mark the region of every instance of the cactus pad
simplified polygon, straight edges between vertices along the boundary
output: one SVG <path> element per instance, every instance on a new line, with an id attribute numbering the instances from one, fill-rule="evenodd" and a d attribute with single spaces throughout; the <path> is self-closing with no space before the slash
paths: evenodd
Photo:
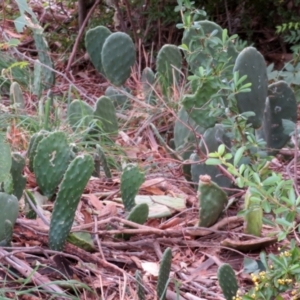
<path id="1" fill-rule="evenodd" d="M 96 147 L 97 154 L 99 158 L 100 165 L 101 165 L 104 171 L 106 177 L 108 178 L 112 178 L 112 177 L 109 166 L 107 162 L 106 156 L 103 150 L 100 145 L 97 144 Z"/>
<path id="2" fill-rule="evenodd" d="M 138 224 L 143 224 L 147 221 L 149 213 L 149 208 L 148 204 L 144 203 L 143 203 L 136 205 L 130 212 L 127 218 L 128 221 L 130 221 L 134 222 Z M 122 236 L 124 240 L 128 240 L 130 238 L 131 234 L 123 234 Z M 125 226 L 125 228 L 132 228 L 129 226 Z"/>
<path id="3" fill-rule="evenodd" d="M 160 76 L 160 80 L 162 84 L 168 87 L 172 86 L 174 83 L 178 82 L 179 77 L 182 64 L 182 57 L 179 49 L 175 45 L 165 44 L 160 50 L 158 53 L 157 58 L 156 64 L 157 68 L 157 71 Z"/>
<path id="4" fill-rule="evenodd" d="M 111 31 L 107 28 L 103 26 L 98 26 L 96 27 L 88 30 L 85 36 L 85 43 L 86 49 L 93 64 L 97 71 L 102 74 L 105 75 L 101 58 L 101 54 L 104 43 L 107 38 L 111 33 Z"/>
<path id="5" fill-rule="evenodd" d="M 217 277 L 218 275 L 218 278 L 219 284 L 222 290 L 226 300 L 231 300 L 235 298 L 238 290 L 238 285 L 235 274 L 232 268 L 229 264 L 223 264 L 223 265 L 219 267 Z"/>
<path id="6" fill-rule="evenodd" d="M 271 84 L 268 89 L 268 98 L 266 102 L 266 106 L 264 115 L 263 130 L 263 135 L 267 143 L 267 147 L 271 149 L 271 153 L 282 148 L 289 141 L 290 137 L 289 132 L 285 132 L 284 124 L 284 120 L 288 120 L 296 123 L 297 119 L 297 105 L 295 96 L 293 90 L 289 87 L 287 83 L 283 81 L 278 81 L 278 82 Z"/>
<path id="7" fill-rule="evenodd" d="M 151 104 L 155 104 L 155 101 L 153 93 L 153 87 L 155 83 L 155 75 L 151 68 L 147 67 L 142 71 L 142 74 L 141 79 L 142 85 L 143 95 L 146 103 Z"/>
<path id="8" fill-rule="evenodd" d="M 9 144 L 5 142 L 5 136 L 2 134 L 0 134 L 0 154 L 1 152 L 0 159 L 0 183 L 5 181 L 8 177 L 9 176 L 12 164 L 11 152 Z"/>
<path id="9" fill-rule="evenodd" d="M 19 84 L 17 82 L 13 82 L 10 87 L 10 97 L 11 103 L 13 107 L 16 114 L 20 114 L 24 111 L 25 107 L 25 102 L 23 96 L 22 91 Z"/>
<path id="10" fill-rule="evenodd" d="M 121 91 L 111 86 L 110 86 L 106 89 L 105 94 L 105 96 L 109 97 L 112 100 L 115 107 L 118 108 L 126 109 L 130 107 L 130 102 L 128 96 L 123 93 L 122 91 L 127 92 L 125 93 L 130 93 L 130 89 L 128 88 L 121 88 Z"/>
<path id="11" fill-rule="evenodd" d="M 209 227 L 215 224 L 221 214 L 227 203 L 228 199 L 226 193 L 215 183 L 211 179 L 209 175 L 200 176 L 200 180 L 198 188 L 199 210 L 199 227 Z"/>
<path id="12" fill-rule="evenodd" d="M 94 118 L 96 118 L 100 120 L 102 126 L 101 126 L 104 132 L 105 133 L 111 136 L 116 136 L 118 132 L 118 124 L 114 105 L 113 104 L 109 97 L 103 96 L 101 96 L 97 101 L 95 105 L 94 116 Z"/>
<path id="13" fill-rule="evenodd" d="M 67 113 L 68 117 L 68 121 L 74 131 L 79 128 L 87 128 L 90 123 L 92 119 L 93 111 L 92 107 L 85 102 L 84 102 L 80 100 L 73 100 L 68 107 L 68 111 Z"/>
<path id="14" fill-rule="evenodd" d="M 172 252 L 170 248 L 168 248 L 164 251 L 160 266 L 158 278 L 157 287 L 157 293 L 158 299 L 163 300 L 165 299 L 165 296 L 169 279 L 171 267 L 172 259 Z"/>
<path id="15" fill-rule="evenodd" d="M 51 198 L 60 182 L 68 166 L 70 157 L 70 151 L 68 143 L 65 134 L 62 132 L 53 132 L 46 137 L 41 140 L 38 145 L 36 154 L 34 158 L 34 171 L 38 185 L 41 190 L 46 197 Z"/>
<path id="16" fill-rule="evenodd" d="M 23 175 L 23 170 L 25 166 L 25 159 L 18 153 L 12 153 L 12 160 L 11 173 L 13 186 L 13 190 L 12 194 L 16 196 L 19 200 L 22 196 L 26 185 L 26 179 Z"/>
<path id="17" fill-rule="evenodd" d="M 132 164 L 128 164 L 125 168 L 122 173 L 121 180 L 121 195 L 124 206 L 126 211 L 131 211 L 132 207 L 133 209 L 136 204 L 135 201 L 135 196 L 136 196 L 141 185 L 144 181 L 144 173 L 140 172 L 137 166 L 136 166 Z"/>
<path id="18" fill-rule="evenodd" d="M 54 206 L 50 223 L 49 240 L 49 245 L 52 250 L 62 251 L 64 245 L 72 226 L 75 214 L 80 198 L 89 179 L 93 171 L 94 167 L 93 158 L 89 155 L 83 155 L 75 158 L 70 164 L 64 175 L 63 179 L 59 187 L 59 189 Z"/>
<path id="19" fill-rule="evenodd" d="M 12 234 L 12 229 L 16 221 L 18 215 L 19 207 L 18 199 L 13 195 L 5 194 L 7 193 L 0 192 L 0 244 L 3 246 L 9 246 Z"/>
<path id="20" fill-rule="evenodd" d="M 255 129 L 262 127 L 262 123 L 266 100 L 268 92 L 268 79 L 267 75 L 266 64 L 264 58 L 255 48 L 251 47 L 247 47 L 241 52 L 239 54 L 236 60 L 233 72 L 239 71 L 239 78 L 247 74 L 247 78 L 245 82 L 252 84 L 250 92 L 243 92 L 236 94 L 237 104 L 240 113 L 252 111 L 256 114 L 248 118 L 248 123 L 251 123 Z"/>
<path id="21" fill-rule="evenodd" d="M 122 86 L 129 77 L 131 73 L 131 69 L 135 63 L 136 55 L 135 47 L 130 36 L 122 32 L 115 32 L 108 36 L 104 42 L 101 54 L 101 58 L 104 71 L 105 75 L 109 81 L 113 84 L 117 86 Z"/>

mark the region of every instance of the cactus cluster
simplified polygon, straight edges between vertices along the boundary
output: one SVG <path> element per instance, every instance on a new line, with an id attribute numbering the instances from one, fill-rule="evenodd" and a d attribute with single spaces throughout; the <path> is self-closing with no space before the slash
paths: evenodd
<path id="1" fill-rule="evenodd" d="M 131 73 L 131 69 L 135 63 L 136 55 L 135 46 L 130 37 L 126 33 L 120 32 L 111 33 L 106 27 L 101 26 L 88 30 L 85 37 L 85 45 L 92 62 L 97 70 L 101 73 L 115 86 L 122 86 L 129 77 Z"/>
<path id="2" fill-rule="evenodd" d="M 97 101 L 95 105 L 94 110 L 91 106 L 84 102 L 79 100 L 75 100 L 70 103 L 68 107 L 68 121 L 74 130 L 90 128 L 90 136 L 95 132 L 92 128 L 92 120 L 100 123 L 101 132 L 110 138 L 114 139 L 118 132 L 118 123 L 115 108 L 110 98 L 105 96 L 101 96 Z"/>

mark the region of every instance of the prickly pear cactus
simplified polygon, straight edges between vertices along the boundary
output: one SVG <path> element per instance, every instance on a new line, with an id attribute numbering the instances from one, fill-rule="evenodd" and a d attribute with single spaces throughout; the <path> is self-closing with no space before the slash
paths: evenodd
<path id="1" fill-rule="evenodd" d="M 92 119 L 93 114 L 93 110 L 91 106 L 87 104 L 87 103 L 80 100 L 74 100 L 69 104 L 67 113 L 68 121 L 74 131 L 75 131 L 80 128 L 87 128 L 90 123 Z"/>
<path id="2" fill-rule="evenodd" d="M 135 46 L 130 36 L 125 33 L 121 32 L 115 32 L 108 36 L 104 42 L 101 54 L 101 59 L 105 75 L 110 82 L 117 86 L 122 86 L 129 77 L 131 73 L 131 69 L 135 62 L 136 57 L 136 53 Z"/>
<path id="3" fill-rule="evenodd" d="M 16 114 L 21 114 L 25 109 L 25 102 L 23 96 L 22 91 L 19 84 L 17 82 L 13 82 L 10 87 L 10 97 L 11 103 Z"/>
<path id="4" fill-rule="evenodd" d="M 171 248 L 167 248 L 164 252 L 161 262 L 159 272 L 157 286 L 157 293 L 158 299 L 163 300 L 165 299 L 165 297 L 167 289 L 167 284 L 168 284 L 171 267 L 172 257 L 172 253 Z"/>
<path id="5" fill-rule="evenodd" d="M 5 194 L 7 193 L 0 192 L 0 246 L 10 246 L 10 242 L 12 237 L 12 229 L 16 221 L 18 215 L 19 207 L 18 199 L 13 195 Z"/>
<path id="6" fill-rule="evenodd" d="M 178 82 L 181 68 L 182 64 L 182 57 L 179 49 L 175 45 L 165 44 L 158 53 L 156 62 L 157 72 L 159 76 L 159 80 L 161 85 L 163 89 L 167 91 L 168 88 L 172 87 L 173 84 Z"/>
<path id="7" fill-rule="evenodd" d="M 96 118 L 101 121 L 101 126 L 102 128 L 104 133 L 109 135 L 109 136 L 113 137 L 117 136 L 118 132 L 118 122 L 117 120 L 115 108 L 112 102 L 109 97 L 103 96 L 101 96 L 97 101 L 95 105 L 94 116 L 94 118 Z"/>
<path id="8" fill-rule="evenodd" d="M 10 172 L 11 174 L 13 186 L 13 190 L 12 194 L 16 196 L 19 201 L 22 196 L 26 185 L 26 179 L 23 175 L 23 170 L 25 166 L 25 160 L 23 156 L 18 153 L 12 153 L 12 164 Z"/>
<path id="9" fill-rule="evenodd" d="M 261 203 L 256 201 L 255 199 L 251 199 L 251 194 L 249 190 L 250 189 L 248 189 L 245 195 L 245 208 L 246 212 L 245 219 L 245 233 L 260 237 L 261 236 L 263 221 L 263 211 L 261 205 Z"/>
<path id="10" fill-rule="evenodd" d="M 135 274 L 135 276 L 137 287 L 137 292 L 138 300 L 145 300 L 145 292 L 144 285 L 141 273 L 137 270 Z"/>
<path id="11" fill-rule="evenodd" d="M 147 221 L 149 213 L 149 208 L 148 204 L 144 203 L 143 203 L 136 205 L 130 212 L 127 218 L 128 221 L 130 221 L 134 222 L 138 224 L 143 224 Z M 123 234 L 122 236 L 124 240 L 129 240 L 131 234 Z M 130 228 L 132 227 L 126 226 L 126 228 Z"/>
<path id="12" fill-rule="evenodd" d="M 39 142 L 37 147 L 36 154 L 34 158 L 34 171 L 38 185 L 41 190 L 46 197 L 51 198 L 60 182 L 68 166 L 70 158 L 70 151 L 68 143 L 65 134 L 62 132 L 53 132 Z"/>
<path id="13" fill-rule="evenodd" d="M 98 26 L 96 27 L 88 30 L 85 36 L 85 43 L 86 49 L 93 64 L 97 71 L 102 74 L 105 75 L 102 62 L 101 54 L 103 47 L 104 43 L 107 38 L 111 33 L 111 31 L 106 27 L 102 26 Z"/>
<path id="14" fill-rule="evenodd" d="M 239 72 L 239 78 L 245 75 L 247 75 L 246 83 L 252 83 L 250 92 L 243 92 L 236 94 L 237 106 L 240 113 L 252 111 L 255 115 L 248 118 L 248 123 L 252 124 L 253 128 L 257 129 L 261 127 L 262 125 L 266 99 L 268 94 L 268 81 L 266 65 L 264 58 L 255 48 L 251 47 L 247 47 L 239 53 L 234 66 L 233 72 Z"/>
<path id="15" fill-rule="evenodd" d="M 125 93 L 129 93 L 131 92 L 129 88 L 122 88 L 119 90 L 111 86 L 110 86 L 106 89 L 105 94 L 105 96 L 109 97 L 112 100 L 115 107 L 115 108 L 122 109 L 126 109 L 130 108 L 130 101 L 128 97 Z"/>
<path id="16" fill-rule="evenodd" d="M 151 105 L 156 103 L 155 98 L 153 92 L 153 87 L 155 83 L 155 75 L 151 68 L 147 67 L 142 71 L 142 74 L 141 79 L 142 85 L 143 95 L 146 103 L 151 104 Z"/>
<path id="17" fill-rule="evenodd" d="M 289 141 L 291 132 L 286 132 L 284 124 L 284 119 L 295 123 L 297 122 L 297 105 L 295 96 L 293 90 L 289 87 L 287 83 L 283 81 L 278 81 L 278 82 L 271 84 L 268 89 L 268 98 L 266 102 L 266 106 L 264 114 L 263 127 L 263 134 L 270 152 L 268 153 L 275 154 L 277 150 L 281 149 Z"/>
<path id="18" fill-rule="evenodd" d="M 218 278 L 219 284 L 222 290 L 226 300 L 233 300 L 236 295 L 238 290 L 238 286 L 235 274 L 232 268 L 229 264 L 223 264 L 223 265 L 219 267 L 217 277 L 218 275 Z"/>
<path id="19" fill-rule="evenodd" d="M 124 206 L 126 211 L 131 211 L 134 207 L 136 205 L 135 200 L 135 196 L 136 196 L 141 185 L 144 181 L 144 173 L 140 172 L 137 166 L 136 166 L 132 164 L 128 164 L 124 169 L 122 173 L 121 180 L 121 195 Z"/>
<path id="20" fill-rule="evenodd" d="M 62 251 L 64 245 L 72 226 L 75 214 L 80 198 L 89 179 L 93 171 L 94 165 L 92 157 L 89 155 L 83 155 L 75 158 L 70 164 L 64 175 L 63 179 L 59 187 L 59 189 L 54 206 L 51 218 L 49 236 L 49 244 L 51 250 Z"/>
<path id="21" fill-rule="evenodd" d="M 32 135 L 28 148 L 27 155 L 27 156 L 29 160 L 29 169 L 32 173 L 33 171 L 33 166 L 34 158 L 36 154 L 37 147 L 39 143 L 44 137 L 48 136 L 49 132 L 44 130 L 42 130 Z"/>
<path id="22" fill-rule="evenodd" d="M 222 212 L 228 202 L 227 194 L 215 183 L 211 179 L 209 175 L 200 176 L 200 178 L 198 189 L 199 211 L 199 227 L 209 227 L 216 223 Z"/>
<path id="23" fill-rule="evenodd" d="M 33 87 L 33 95 L 36 95 L 38 99 L 40 99 L 42 92 L 43 87 L 42 80 L 42 66 L 39 60 L 37 59 L 34 64 L 34 70 Z"/>
<path id="24" fill-rule="evenodd" d="M 112 178 L 112 177 L 109 166 L 107 161 L 106 156 L 103 150 L 99 144 L 97 144 L 96 147 L 97 154 L 99 158 L 100 165 L 101 165 L 104 171 L 106 177 L 108 178 Z"/>

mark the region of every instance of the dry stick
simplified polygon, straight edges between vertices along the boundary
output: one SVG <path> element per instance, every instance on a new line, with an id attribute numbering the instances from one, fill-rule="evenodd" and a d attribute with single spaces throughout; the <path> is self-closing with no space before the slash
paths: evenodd
<path id="1" fill-rule="evenodd" d="M 56 285 L 52 284 L 50 280 L 46 277 L 33 270 L 33 269 L 21 260 L 16 257 L 9 257 L 7 256 L 9 253 L 3 249 L 0 249 L 0 252 L 1 260 L 5 255 L 4 260 L 20 272 L 25 278 L 31 277 L 31 281 L 41 286 L 46 290 L 52 293 L 54 292 L 58 293 L 62 295 L 65 295 L 62 289 L 61 289 Z"/>
<path id="2" fill-rule="evenodd" d="M 68 74 L 71 67 L 72 62 L 76 54 L 77 48 L 84 31 L 87 23 L 92 14 L 97 6 L 100 2 L 100 0 L 97 0 L 89 11 L 80 29 L 77 37 L 73 47 L 72 52 L 68 61 L 67 68 L 66 66 L 65 72 Z"/>

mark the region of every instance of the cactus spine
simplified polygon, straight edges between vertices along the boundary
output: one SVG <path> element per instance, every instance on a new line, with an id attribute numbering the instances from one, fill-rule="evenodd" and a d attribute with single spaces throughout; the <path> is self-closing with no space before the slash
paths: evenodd
<path id="1" fill-rule="evenodd" d="M 217 277 L 218 275 L 218 278 L 219 284 L 222 290 L 226 300 L 231 300 L 235 298 L 238 290 L 238 286 L 235 274 L 232 268 L 229 264 L 223 264 L 223 265 L 219 267 Z"/>
<path id="2" fill-rule="evenodd" d="M 128 164 L 125 168 L 122 173 L 121 180 L 121 195 L 124 206 L 126 211 L 131 211 L 134 207 L 136 205 L 135 200 L 135 196 L 136 196 L 141 185 L 144 181 L 144 173 L 140 172 L 137 166 L 136 166 L 132 164 Z"/>
<path id="3" fill-rule="evenodd" d="M 80 198 L 89 179 L 93 171 L 94 167 L 93 158 L 89 155 L 83 155 L 75 158 L 70 164 L 64 175 L 63 179 L 60 185 L 54 206 L 50 224 L 49 239 L 49 245 L 52 250 L 62 251 L 66 240 L 71 229 L 75 214 Z"/>
<path id="4" fill-rule="evenodd" d="M 163 300 L 165 299 L 166 292 L 169 279 L 170 272 L 171 268 L 172 256 L 172 252 L 170 248 L 167 248 L 164 252 L 161 262 L 160 268 L 159 271 L 157 286 L 157 293 L 158 299 Z"/>

